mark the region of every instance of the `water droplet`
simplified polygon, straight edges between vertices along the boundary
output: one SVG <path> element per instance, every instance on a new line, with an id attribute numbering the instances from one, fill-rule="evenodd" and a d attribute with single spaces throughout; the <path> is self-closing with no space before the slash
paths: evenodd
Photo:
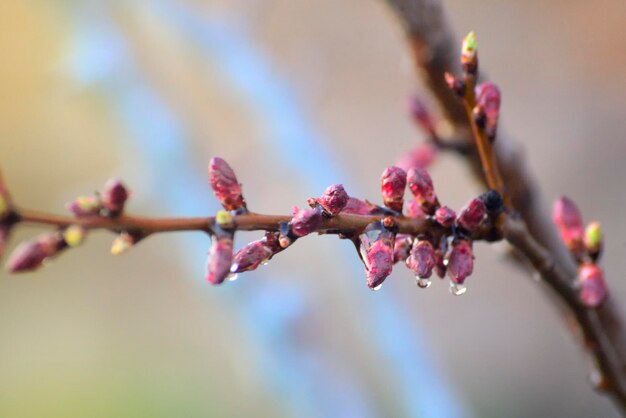
<path id="1" fill-rule="evenodd" d="M 269 260 L 265 260 L 267 261 L 264 261 L 260 264 L 263 266 L 267 265 L 269 262 Z"/>
<path id="2" fill-rule="evenodd" d="M 382 283 L 377 286 L 370 289 L 373 291 L 377 291 L 382 287 Z"/>
<path id="3" fill-rule="evenodd" d="M 467 289 L 464 285 L 459 284 L 452 282 L 450 282 L 450 291 L 453 295 L 458 296 L 462 295 L 462 294 L 466 293 Z"/>
<path id="4" fill-rule="evenodd" d="M 428 278 L 422 278 L 416 277 L 416 282 L 417 286 L 423 289 L 430 287 L 430 286 L 432 283 L 430 279 Z"/>
<path id="5" fill-rule="evenodd" d="M 238 279 L 238 274 L 231 274 L 227 276 L 227 280 L 230 281 L 234 281 Z"/>
<path id="6" fill-rule="evenodd" d="M 239 267 L 239 264 L 235 263 L 236 264 L 232 264 L 230 270 L 231 273 L 236 273 Z"/>
<path id="7" fill-rule="evenodd" d="M 449 259 L 447 258 L 446 257 L 443 261 L 443 265 L 447 267 L 449 263 Z"/>

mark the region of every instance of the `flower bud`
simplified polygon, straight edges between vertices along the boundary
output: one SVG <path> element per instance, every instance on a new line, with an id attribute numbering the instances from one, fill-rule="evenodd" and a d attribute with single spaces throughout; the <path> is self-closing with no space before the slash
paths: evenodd
<path id="1" fill-rule="evenodd" d="M 109 216 L 118 216 L 123 211 L 125 203 L 129 197 L 129 193 L 127 189 L 121 181 L 121 180 L 115 178 L 110 180 L 105 184 L 101 199 L 102 201 L 102 205 L 107 209 Z"/>
<path id="2" fill-rule="evenodd" d="M 110 250 L 112 255 L 121 255 L 132 247 L 139 239 L 138 235 L 126 232 L 122 232 L 115 238 L 113 242 Z"/>
<path id="3" fill-rule="evenodd" d="M 466 239 L 457 239 L 452 243 L 452 247 L 448 256 L 447 273 L 452 282 L 456 284 L 462 285 L 467 277 L 472 274 L 473 268 L 473 254 L 471 242 Z"/>
<path id="4" fill-rule="evenodd" d="M 406 211 L 406 216 L 409 217 L 423 219 L 427 216 L 420 205 L 415 199 L 412 199 L 407 202 L 405 213 Z"/>
<path id="5" fill-rule="evenodd" d="M 296 237 L 303 237 L 317 230 L 322 221 L 321 211 L 314 209 L 300 210 L 297 206 L 293 208 L 294 215 L 290 222 L 291 230 Z"/>
<path id="6" fill-rule="evenodd" d="M 461 65 L 464 72 L 468 74 L 474 75 L 477 73 L 478 65 L 477 46 L 474 31 L 471 31 L 463 40 L 462 46 L 461 57 Z"/>
<path id="7" fill-rule="evenodd" d="M 231 273 L 237 273 L 254 270 L 267 261 L 274 255 L 273 251 L 266 244 L 264 240 L 259 240 L 251 242 L 242 248 L 234 255 L 232 265 L 230 269 Z"/>
<path id="8" fill-rule="evenodd" d="M 30 271 L 35 270 L 42 266 L 44 260 L 57 254 L 65 247 L 65 243 L 59 233 L 55 232 L 40 235 L 40 236 L 30 241 L 24 242 L 17 247 L 10 256 L 7 265 L 9 272 L 13 273 Z"/>
<path id="9" fill-rule="evenodd" d="M 431 177 L 426 170 L 414 167 L 407 172 L 407 179 L 408 185 L 415 198 L 425 213 L 430 214 L 434 213 L 439 204 L 434 188 Z"/>
<path id="10" fill-rule="evenodd" d="M 407 176 L 405 171 L 397 167 L 392 166 L 385 169 L 381 177 L 381 192 L 385 206 L 386 206 L 395 211 L 401 213 L 402 211 L 404 196 L 407 180 Z"/>
<path id="11" fill-rule="evenodd" d="M 404 261 L 408 258 L 411 248 L 413 240 L 411 236 L 406 234 L 399 234 L 395 237 L 394 248 L 394 257 L 393 262 L 394 264 L 399 262 Z"/>
<path id="12" fill-rule="evenodd" d="M 435 125 L 431 116 L 427 108 L 423 102 L 420 98 L 415 96 L 409 99 L 408 105 L 409 111 L 412 118 L 418 127 L 431 136 L 436 136 Z"/>
<path id="13" fill-rule="evenodd" d="M 412 150 L 404 154 L 397 162 L 396 166 L 402 169 L 406 172 L 412 167 L 425 168 L 431 164 L 435 158 L 437 153 L 437 147 L 429 142 L 424 142 L 419 144 Z"/>
<path id="14" fill-rule="evenodd" d="M 483 201 L 486 210 L 489 215 L 498 215 L 504 210 L 504 206 L 502 196 L 496 190 L 490 189 L 479 197 Z"/>
<path id="15" fill-rule="evenodd" d="M 389 274 L 391 273 L 394 259 L 394 234 L 385 228 L 382 221 L 377 221 L 368 225 L 364 231 L 359 237 L 359 251 L 366 268 L 366 276 L 368 287 L 374 290 L 378 289 Z"/>
<path id="16" fill-rule="evenodd" d="M 553 210 L 553 220 L 559 231 L 562 240 L 567 247 L 571 251 L 575 254 L 579 254 L 582 249 L 583 233 L 582 218 L 579 209 L 573 201 L 566 197 L 561 197 L 554 203 Z"/>
<path id="17" fill-rule="evenodd" d="M 597 260 L 601 252 L 603 243 L 603 237 L 599 222 L 590 222 L 586 227 L 584 233 L 584 240 L 585 249 L 589 255 L 594 261 Z"/>
<path id="18" fill-rule="evenodd" d="M 607 295 L 607 287 L 605 281 L 603 272 L 601 268 L 595 264 L 584 264 L 579 268 L 578 279 L 578 283 L 580 287 L 580 292 L 579 294 L 581 302 L 588 308 L 596 308 L 604 301 Z"/>
<path id="19" fill-rule="evenodd" d="M 368 201 L 364 201 L 350 196 L 346 205 L 342 211 L 342 213 L 348 214 L 365 215 L 369 215 L 375 213 L 378 207 Z"/>
<path id="20" fill-rule="evenodd" d="M 223 283 L 225 279 L 229 276 L 233 257 L 233 239 L 231 234 L 226 234 L 219 236 L 213 236 L 212 243 L 208 255 L 207 264 L 206 279 L 212 284 L 217 285 Z"/>
<path id="21" fill-rule="evenodd" d="M 456 214 L 454 210 L 446 206 L 442 206 L 437 209 L 434 216 L 437 223 L 446 228 L 448 228 L 453 225 L 456 218 Z"/>
<path id="22" fill-rule="evenodd" d="M 477 112 L 484 116 L 485 124 L 485 132 L 492 141 L 495 138 L 499 117 L 501 101 L 501 94 L 499 88 L 494 83 L 486 82 L 478 86 L 476 90 L 476 108 Z"/>
<path id="23" fill-rule="evenodd" d="M 68 247 L 76 247 L 82 244 L 86 235 L 86 231 L 83 227 L 76 225 L 71 225 L 62 232 L 63 238 Z"/>
<path id="24" fill-rule="evenodd" d="M 217 157 L 213 157 L 210 161 L 208 170 L 210 183 L 215 195 L 225 209 L 229 211 L 246 208 L 245 200 L 242 195 L 241 185 L 239 183 L 234 172 L 227 162 L 221 158 Z"/>
<path id="25" fill-rule="evenodd" d="M 216 224 L 218 225 L 222 228 L 231 228 L 234 226 L 234 222 L 233 218 L 229 212 L 222 210 L 221 210 L 216 213 L 215 220 Z"/>
<path id="26" fill-rule="evenodd" d="M 98 197 L 94 196 L 82 196 L 77 198 L 73 201 L 66 204 L 66 208 L 72 212 L 76 217 L 98 216 L 103 208 L 102 202 Z"/>
<path id="27" fill-rule="evenodd" d="M 459 97 L 464 97 L 466 89 L 465 83 L 453 74 L 446 72 L 444 75 L 445 81 L 451 91 Z"/>
<path id="28" fill-rule="evenodd" d="M 485 218 L 486 211 L 485 206 L 482 200 L 478 198 L 473 198 L 466 206 L 462 208 L 456 219 L 456 222 L 458 226 L 470 232 L 471 232 L 477 229 Z"/>
<path id="29" fill-rule="evenodd" d="M 315 200 L 323 209 L 327 215 L 334 216 L 340 213 L 345 208 L 349 201 L 349 197 L 344 188 L 341 184 L 333 184 L 326 189 L 324 194 L 319 198 Z"/>
<path id="30" fill-rule="evenodd" d="M 426 240 L 416 240 L 414 243 L 409 256 L 406 261 L 407 267 L 413 271 L 417 277 L 424 279 L 431 277 L 432 271 L 436 264 L 435 250 L 430 242 Z"/>

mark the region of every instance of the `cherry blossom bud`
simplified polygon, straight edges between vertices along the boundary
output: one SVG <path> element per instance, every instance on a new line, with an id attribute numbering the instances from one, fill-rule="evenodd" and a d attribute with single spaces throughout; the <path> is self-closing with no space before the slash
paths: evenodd
<path id="1" fill-rule="evenodd" d="M 350 214 L 363 215 L 369 215 L 374 213 L 377 209 L 376 205 L 374 205 L 370 202 L 361 200 L 353 197 L 349 197 L 348 201 L 345 207 L 342 211 L 342 213 Z"/>
<path id="2" fill-rule="evenodd" d="M 394 233 L 385 228 L 382 221 L 370 223 L 359 237 L 360 244 L 359 251 L 366 268 L 366 275 L 368 287 L 374 290 L 379 289 L 386 277 L 391 273 L 394 259 Z"/>
<path id="3" fill-rule="evenodd" d="M 418 218 L 423 219 L 427 216 L 420 205 L 415 199 L 412 199 L 407 202 L 405 213 L 406 211 L 406 216 L 414 218 Z"/>
<path id="4" fill-rule="evenodd" d="M 452 92 L 456 94 L 459 97 L 464 97 L 466 88 L 465 83 L 454 75 L 450 73 L 446 72 L 444 76 L 446 83 Z"/>
<path id="5" fill-rule="evenodd" d="M 463 40 L 461 55 L 461 65 L 464 72 L 468 74 L 474 75 L 477 73 L 478 65 L 477 46 L 474 31 L 471 31 Z"/>
<path id="6" fill-rule="evenodd" d="M 267 261 L 272 257 L 274 253 L 271 248 L 269 248 L 264 240 L 260 240 L 251 242 L 242 248 L 234 255 L 232 265 L 230 269 L 231 273 L 237 273 L 254 270 Z"/>
<path id="7" fill-rule="evenodd" d="M 20 244 L 13 252 L 7 262 L 7 267 L 10 273 L 15 273 L 35 270 L 42 266 L 44 260 L 57 254 L 65 247 L 65 243 L 62 237 L 59 233 L 55 232 L 41 235 L 34 239 Z"/>
<path id="8" fill-rule="evenodd" d="M 437 152 L 437 147 L 429 142 L 424 142 L 419 144 L 412 150 L 406 153 L 400 158 L 396 164 L 396 166 L 402 169 L 406 172 L 412 167 L 425 168 L 429 166 L 435 159 Z"/>
<path id="9" fill-rule="evenodd" d="M 76 225 L 71 225 L 62 232 L 63 238 L 68 247 L 76 247 L 82 244 L 85 238 L 86 234 L 85 229 L 80 226 Z"/>
<path id="10" fill-rule="evenodd" d="M 381 177 L 381 192 L 385 206 L 386 206 L 395 211 L 401 213 L 402 211 L 407 180 L 407 176 L 405 171 L 397 167 L 392 166 L 385 169 Z"/>
<path id="11" fill-rule="evenodd" d="M 404 261 L 408 258 L 412 245 L 413 239 L 410 235 L 404 234 L 399 234 L 395 237 L 394 248 L 394 258 L 393 260 L 394 264 L 399 262 Z"/>
<path id="12" fill-rule="evenodd" d="M 437 223 L 446 228 L 448 228 L 453 225 L 456 218 L 456 214 L 454 210 L 446 206 L 442 206 L 437 209 L 434 216 Z"/>
<path id="13" fill-rule="evenodd" d="M 133 245 L 137 243 L 140 238 L 137 234 L 130 233 L 126 232 L 122 232 L 115 238 L 112 244 L 110 251 L 112 255 L 120 255 L 130 249 Z"/>
<path id="14" fill-rule="evenodd" d="M 602 250 L 603 238 L 602 233 L 599 222 L 590 222 L 586 227 L 584 233 L 584 242 L 585 248 L 590 257 L 595 261 L 599 256 Z"/>
<path id="15" fill-rule="evenodd" d="M 98 216 L 103 208 L 102 202 L 98 197 L 94 196 L 82 196 L 77 198 L 73 201 L 67 204 L 66 207 L 69 210 L 77 217 Z"/>
<path id="16" fill-rule="evenodd" d="M 340 213 L 345 208 L 349 201 L 349 197 L 344 188 L 341 184 L 333 184 L 326 189 L 324 194 L 319 198 L 314 200 L 324 209 L 324 211 L 327 215 L 334 216 Z"/>
<path id="17" fill-rule="evenodd" d="M 121 181 L 121 180 L 115 178 L 110 180 L 105 184 L 101 199 L 102 201 L 102 205 L 107 209 L 109 216 L 118 216 L 123 211 L 125 203 L 129 197 L 129 193 L 127 189 Z"/>
<path id="18" fill-rule="evenodd" d="M 427 108 L 423 102 L 419 97 L 411 97 L 408 103 L 408 106 L 411 117 L 418 127 L 431 136 L 436 136 L 435 125 L 432 118 Z"/>
<path id="19" fill-rule="evenodd" d="M 415 198 L 422 208 L 425 213 L 430 214 L 434 213 L 439 204 L 434 188 L 431 177 L 426 170 L 414 167 L 407 172 L 407 179 L 408 185 Z"/>
<path id="20" fill-rule="evenodd" d="M 470 232 L 471 232 L 477 229 L 485 218 L 486 211 L 485 206 L 482 200 L 478 198 L 473 198 L 466 206 L 462 208 L 456 219 L 456 222 L 458 226 Z"/>
<path id="21" fill-rule="evenodd" d="M 293 208 L 294 215 L 290 222 L 291 230 L 295 236 L 302 237 L 314 232 L 320 225 L 322 221 L 321 211 L 314 209 L 300 210 L 297 206 Z"/>
<path id="22" fill-rule="evenodd" d="M 583 233 L 583 229 L 582 218 L 579 209 L 573 201 L 566 197 L 560 197 L 555 203 L 553 207 L 553 221 L 556 225 L 560 233 L 562 240 L 571 252 L 576 254 L 580 253 L 582 249 Z"/>
<path id="23" fill-rule="evenodd" d="M 477 105 L 475 110 L 481 115 L 484 116 L 485 126 L 485 132 L 492 141 L 495 137 L 499 118 L 501 101 L 501 94 L 499 88 L 494 84 L 490 82 L 485 82 L 478 86 L 476 90 L 476 97 Z"/>
<path id="24" fill-rule="evenodd" d="M 430 242 L 426 240 L 416 240 L 414 243 L 409 256 L 406 261 L 407 267 L 413 271 L 417 277 L 424 279 L 431 277 L 432 271 L 436 264 L 435 250 Z"/>
<path id="25" fill-rule="evenodd" d="M 241 186 L 238 181 L 234 172 L 225 160 L 219 157 L 213 157 L 210 161 L 208 170 L 210 183 L 215 195 L 227 211 L 238 210 L 236 209 L 246 208 L 246 204 L 242 194 Z"/>
<path id="26" fill-rule="evenodd" d="M 209 252 L 207 262 L 207 266 L 206 279 L 212 284 L 217 285 L 223 283 L 225 279 L 229 276 L 233 258 L 233 239 L 232 234 L 225 234 L 220 236 L 213 236 L 212 243 Z"/>
<path id="27" fill-rule="evenodd" d="M 589 264 L 584 264 L 580 267 L 578 275 L 578 283 L 580 287 L 580 292 L 579 294 L 581 302 L 588 308 L 596 308 L 604 301 L 607 295 L 607 288 L 604 277 L 604 274 L 601 268 L 595 264 Z"/>
<path id="28" fill-rule="evenodd" d="M 452 282 L 456 284 L 462 285 L 467 277 L 472 274 L 473 268 L 473 254 L 471 242 L 466 239 L 456 239 L 452 244 L 451 250 L 448 256 L 447 273 Z"/>

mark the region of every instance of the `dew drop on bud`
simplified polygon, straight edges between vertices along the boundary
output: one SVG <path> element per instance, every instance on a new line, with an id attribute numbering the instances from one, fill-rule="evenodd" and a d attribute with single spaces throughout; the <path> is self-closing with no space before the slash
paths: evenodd
<path id="1" fill-rule="evenodd" d="M 459 296 L 464 294 L 467 290 L 467 288 L 463 285 L 452 282 L 450 282 L 450 285 L 449 292 L 455 296 Z"/>
<path id="2" fill-rule="evenodd" d="M 238 278 L 238 274 L 236 274 L 232 273 L 227 276 L 226 280 L 231 281 L 236 281 Z M 232 271 L 232 266 L 231 269 Z"/>
<path id="3" fill-rule="evenodd" d="M 416 283 L 419 288 L 425 289 L 431 286 L 432 283 L 430 279 L 426 278 L 422 278 L 416 277 Z"/>

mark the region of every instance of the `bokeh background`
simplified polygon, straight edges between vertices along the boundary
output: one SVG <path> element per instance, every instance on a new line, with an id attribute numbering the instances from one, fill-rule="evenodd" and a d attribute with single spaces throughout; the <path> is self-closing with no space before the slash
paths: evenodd
<path id="1" fill-rule="evenodd" d="M 399 266 L 378 293 L 367 290 L 359 261 L 349 243 L 327 237 L 303 239 L 265 267 L 216 289 L 203 281 L 204 259 L 209 242 L 201 233 L 153 237 L 120 258 L 108 257 L 111 234 L 93 233 L 85 246 L 67 253 L 38 274 L 0 277 L 0 417 L 518 417 L 539 416 L 562 417 L 616 416 L 611 404 L 588 388 L 586 361 L 542 291 L 531 278 L 505 261 L 498 246 L 477 245 L 476 268 L 465 297 L 452 297 L 440 281 L 425 291 L 417 288 L 409 272 Z M 110 176 L 120 175 L 134 190 L 130 211 L 151 215 L 204 215 L 218 210 L 204 176 L 209 157 L 220 154 L 235 166 L 251 208 L 265 213 L 285 213 L 334 182 L 342 182 L 351 194 L 376 199 L 380 172 L 422 138 L 405 114 L 406 96 L 420 90 L 399 25 L 380 0 L 279 0 L 29 1 L 9 0 L 2 3 L 0 18 L 0 163 L 16 200 L 23 206 L 61 211 L 66 201 L 96 189 Z M 445 2 L 458 33 L 477 30 L 482 64 L 503 90 L 503 126 L 522 143 L 547 200 L 565 192 L 579 202 L 587 218 L 600 219 L 607 231 L 605 265 L 614 297 L 626 300 L 626 287 L 620 275 L 626 268 L 625 177 L 626 56 L 624 50 L 626 3 L 619 1 L 449 1 Z M 455 208 L 481 191 L 456 157 L 441 155 L 431 170 L 441 198 Z M 40 230 L 21 226 L 12 244 Z M 238 236 L 239 246 L 257 235 L 249 233 Z"/>

